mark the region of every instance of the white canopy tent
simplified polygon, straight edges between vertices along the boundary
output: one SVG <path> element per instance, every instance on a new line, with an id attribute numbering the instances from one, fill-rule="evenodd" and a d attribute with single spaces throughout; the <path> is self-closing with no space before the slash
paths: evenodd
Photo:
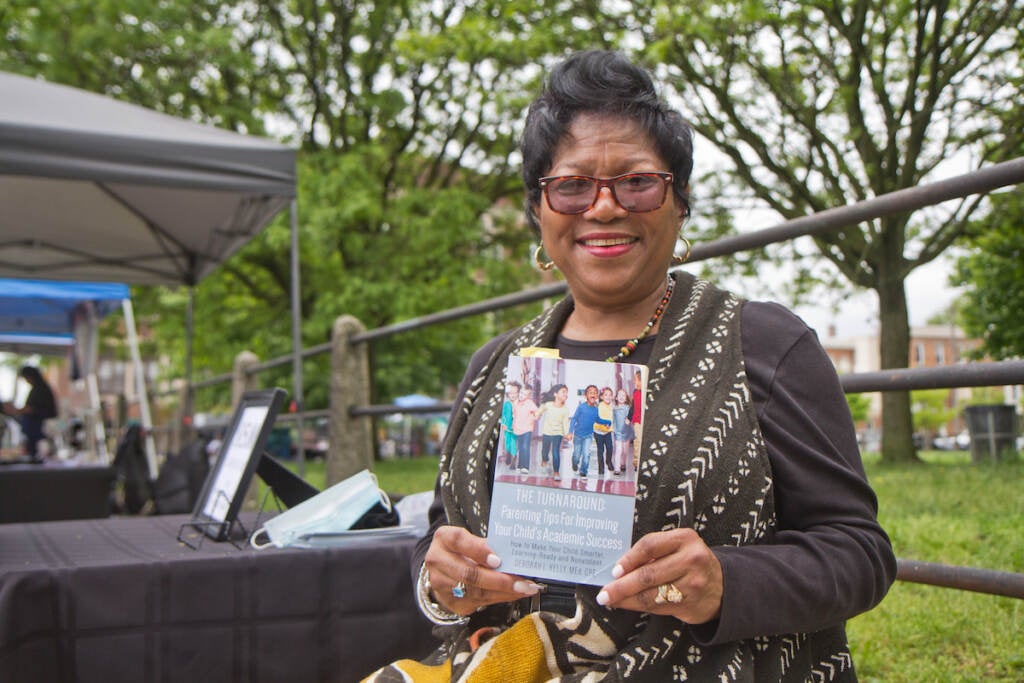
<path id="1" fill-rule="evenodd" d="M 255 235 L 295 196 L 295 151 L 272 142 L 182 120 L 91 93 L 0 72 L 0 257 L 0 277 L 116 281 L 137 284 L 194 285 Z"/>
<path id="2" fill-rule="evenodd" d="M 299 292 L 294 150 L 277 143 L 179 119 L 88 92 L 7 73 L 0 75 L 0 277 L 92 281 L 117 281 L 133 284 L 187 285 L 190 289 L 255 235 L 288 203 L 292 209 L 292 326 L 295 375 L 294 399 L 301 405 L 302 391 L 298 299 Z M 191 344 L 185 356 L 187 380 L 191 379 Z M 191 341 L 191 305 L 185 324 Z"/>

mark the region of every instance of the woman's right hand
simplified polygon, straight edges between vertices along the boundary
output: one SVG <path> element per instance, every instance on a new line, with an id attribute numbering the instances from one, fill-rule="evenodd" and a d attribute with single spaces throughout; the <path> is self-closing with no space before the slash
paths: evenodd
<path id="1" fill-rule="evenodd" d="M 490 550 L 485 539 L 475 536 L 465 529 L 454 526 L 441 526 L 436 531 L 424 560 L 424 565 L 428 573 L 433 598 L 448 611 L 464 616 L 488 605 L 513 601 L 536 594 L 539 588 L 536 584 L 520 577 L 496 571 L 501 563 L 500 558 Z M 461 582 L 464 586 L 464 597 L 456 598 L 451 589 Z"/>

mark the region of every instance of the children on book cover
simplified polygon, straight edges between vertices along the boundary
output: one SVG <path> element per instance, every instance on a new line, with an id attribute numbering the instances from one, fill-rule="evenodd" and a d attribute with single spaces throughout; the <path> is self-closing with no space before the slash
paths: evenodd
<path id="1" fill-rule="evenodd" d="M 535 396 L 539 398 L 521 406 L 530 412 L 518 421 L 502 419 L 499 438 L 504 445 L 514 440 L 514 457 L 500 458 L 495 468 L 488 536 L 492 549 L 503 558 L 502 570 L 534 578 L 600 585 L 611 580 L 611 568 L 631 543 L 636 474 L 631 442 L 643 426 L 632 422 L 636 401 L 644 402 L 647 368 L 640 365 L 513 355 L 509 360 L 505 384 L 514 409 L 517 398 Z"/>

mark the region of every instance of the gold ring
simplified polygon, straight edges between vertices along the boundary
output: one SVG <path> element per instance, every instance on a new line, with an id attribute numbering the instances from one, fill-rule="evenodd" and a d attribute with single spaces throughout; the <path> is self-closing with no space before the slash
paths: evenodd
<path id="1" fill-rule="evenodd" d="M 658 586 L 658 590 L 657 595 L 653 601 L 657 604 L 671 603 L 676 604 L 683 602 L 684 597 L 681 591 L 671 583 L 667 583 Z"/>

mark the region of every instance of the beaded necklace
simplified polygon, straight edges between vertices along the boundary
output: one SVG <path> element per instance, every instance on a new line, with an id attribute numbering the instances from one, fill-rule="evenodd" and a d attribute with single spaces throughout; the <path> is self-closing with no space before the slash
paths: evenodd
<path id="1" fill-rule="evenodd" d="M 657 323 L 664 312 L 671 297 L 674 288 L 675 280 L 669 276 L 667 288 L 656 309 L 653 315 L 639 334 L 625 343 L 616 355 L 607 358 L 605 362 L 620 362 L 632 354 L 638 347 L 640 341 L 646 337 Z"/>

